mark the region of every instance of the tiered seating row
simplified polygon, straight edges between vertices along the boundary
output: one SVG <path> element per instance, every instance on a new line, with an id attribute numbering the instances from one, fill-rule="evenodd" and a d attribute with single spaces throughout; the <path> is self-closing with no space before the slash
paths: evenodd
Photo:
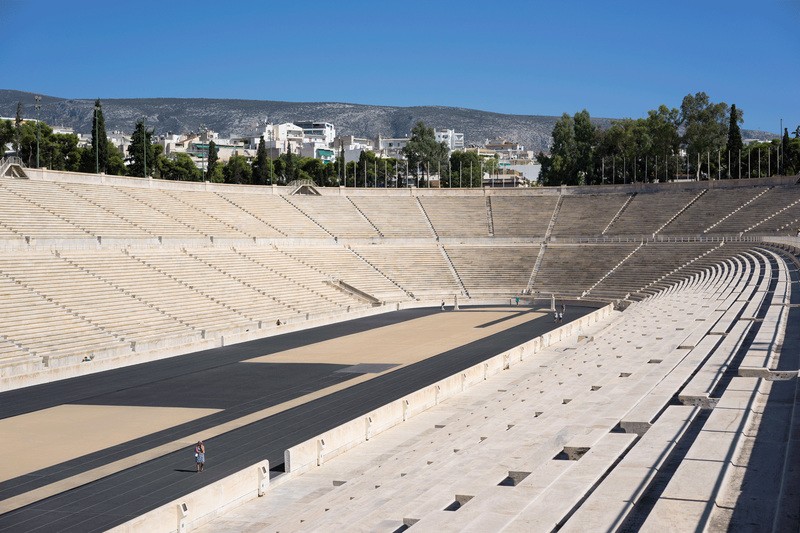
<path id="1" fill-rule="evenodd" d="M 489 236 L 489 225 L 487 215 L 486 198 L 480 197 L 420 196 L 419 200 L 439 237 L 445 238 L 460 237 L 470 237 L 477 238 Z"/>
<path id="2" fill-rule="evenodd" d="M 612 298 L 627 294 L 638 292 L 654 281 L 660 279 L 678 268 L 708 252 L 719 244 L 703 243 L 686 243 L 679 246 L 661 243 L 647 243 L 636 251 L 633 255 L 591 289 L 588 294 L 593 297 Z"/>
<path id="3" fill-rule="evenodd" d="M 558 195 L 537 197 L 527 196 L 490 196 L 494 233 L 494 237 L 526 237 L 531 238 L 544 237 L 558 200 Z"/>
<path id="4" fill-rule="evenodd" d="M 767 191 L 766 187 L 752 187 L 754 188 L 730 189 L 710 189 L 671 223 L 666 226 L 660 233 L 666 235 L 697 235 L 704 234 L 708 229 L 710 233 L 719 233 L 718 228 L 710 228 L 725 217 Z"/>
<path id="5" fill-rule="evenodd" d="M 599 235 L 613 219 L 628 199 L 628 195 L 603 194 L 605 195 L 584 195 L 564 196 L 561 204 L 553 231 L 553 236 L 566 236 Z"/>
<path id="6" fill-rule="evenodd" d="M 526 289 L 529 278 L 539 250 L 538 246 L 523 245 L 511 246 L 447 246 L 445 249 L 465 287 L 472 297 L 482 293 L 508 295 L 521 293 Z"/>
<path id="7" fill-rule="evenodd" d="M 621 244 L 584 244 L 564 245 L 554 244 L 548 245 L 545 251 L 543 260 L 538 271 L 535 275 L 532 291 L 542 293 L 552 293 L 565 296 L 579 297 L 606 274 L 612 267 L 616 265 L 637 248 L 638 243 L 623 243 Z"/>
<path id="8" fill-rule="evenodd" d="M 322 239 L 331 238 L 332 235 L 288 202 L 283 197 L 257 194 L 231 193 L 219 193 L 225 199 L 254 217 L 268 224 L 282 234 L 289 237 L 298 238 L 309 238 Z"/>
<path id="9" fill-rule="evenodd" d="M 409 295 L 399 286 L 391 280 L 383 273 L 365 261 L 351 250 L 342 246 L 322 245 L 311 247 L 279 247 L 280 251 L 323 274 L 330 276 L 335 280 L 340 280 L 383 301 L 401 301 L 409 299 Z"/>
<path id="10" fill-rule="evenodd" d="M 355 207 L 346 197 L 329 197 L 298 195 L 286 198 L 287 201 L 311 218 L 333 235 L 340 238 L 368 239 L 380 237 L 376 229 Z"/>
<path id="11" fill-rule="evenodd" d="M 364 197 L 354 196 L 349 198 L 357 208 L 376 226 L 382 236 L 386 238 L 424 238 L 431 239 L 434 235 L 431 227 L 425 217 L 416 198 L 410 197 Z"/>
<path id="12" fill-rule="evenodd" d="M 649 193 L 640 193 L 633 197 L 619 217 L 615 220 L 606 233 L 608 235 L 649 235 L 654 233 L 698 196 L 699 192 L 691 190 L 677 190 L 669 194 Z"/>
<path id="13" fill-rule="evenodd" d="M 454 276 L 440 247 L 435 244 L 418 246 L 380 245 L 372 245 L 353 247 L 354 252 L 387 276 L 406 291 L 411 293 L 418 297 L 428 294 L 438 295 L 443 293 L 450 295 L 462 293 L 461 288 Z"/>

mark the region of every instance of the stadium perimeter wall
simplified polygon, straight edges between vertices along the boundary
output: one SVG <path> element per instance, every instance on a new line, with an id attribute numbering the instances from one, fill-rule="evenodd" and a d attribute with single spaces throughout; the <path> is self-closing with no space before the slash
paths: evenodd
<path id="1" fill-rule="evenodd" d="M 460 393 L 498 373 L 520 363 L 548 346 L 577 335 L 587 327 L 608 318 L 613 313 L 613 304 L 608 304 L 586 315 L 459 372 L 416 391 L 285 450 L 285 473 L 270 481 L 268 461 L 264 461 L 235 473 L 212 484 L 162 506 L 109 530 L 114 533 L 128 533 L 138 531 L 182 532 L 204 525 L 232 508 L 264 495 L 266 491 L 351 449 L 384 431 L 389 429 Z"/>

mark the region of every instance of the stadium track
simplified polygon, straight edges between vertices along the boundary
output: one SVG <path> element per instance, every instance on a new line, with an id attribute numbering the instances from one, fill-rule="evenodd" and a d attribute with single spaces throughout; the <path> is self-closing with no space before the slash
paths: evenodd
<path id="1" fill-rule="evenodd" d="M 201 475 L 194 474 L 190 449 L 173 452 L 7 513 L 0 516 L 0 531 L 103 531 L 265 459 L 269 460 L 274 476 L 281 471 L 285 449 L 438 380 L 458 372 L 554 328 L 551 317 L 544 316 L 522 324 L 281 412 L 259 421 L 206 440 L 208 455 L 207 470 Z M 129 367 L 0 394 L 0 419 L 66 403 L 103 403 L 103 396 L 177 377 L 193 376 L 202 390 L 203 374 L 259 355 L 273 353 L 436 313 L 439 309 L 417 309 L 384 314 Z M 183 436 L 326 386 L 340 365 L 301 365 L 305 367 L 327 366 L 327 371 L 299 372 L 295 365 L 268 365 L 284 367 L 286 387 L 274 394 L 227 408 L 218 413 L 159 432 L 28 475 L 0 483 L 0 498 L 6 499 Z M 571 304 L 569 316 L 573 319 L 593 311 L 597 306 Z M 359 374 L 339 374 L 338 381 L 344 381 Z"/>

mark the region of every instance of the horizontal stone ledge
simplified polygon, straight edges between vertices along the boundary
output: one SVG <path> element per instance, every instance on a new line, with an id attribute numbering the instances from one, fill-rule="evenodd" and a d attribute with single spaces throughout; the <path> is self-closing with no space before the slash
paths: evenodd
<path id="1" fill-rule="evenodd" d="M 693 395 L 679 395 L 678 399 L 683 405 L 699 407 L 703 409 L 714 409 L 719 402 L 719 398 L 712 398 L 705 394 L 700 395 L 697 394 Z"/>
<path id="2" fill-rule="evenodd" d="M 787 381 L 798 378 L 800 372 L 795 370 L 787 371 L 774 370 L 763 367 L 739 367 L 738 372 L 738 377 L 750 377 L 761 378 L 770 381 Z"/>

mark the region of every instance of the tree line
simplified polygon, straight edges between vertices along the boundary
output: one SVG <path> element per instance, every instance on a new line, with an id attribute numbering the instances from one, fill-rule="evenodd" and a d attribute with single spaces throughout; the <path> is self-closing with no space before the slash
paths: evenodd
<path id="1" fill-rule="evenodd" d="M 794 175 L 800 171 L 800 135 L 790 138 L 786 128 L 781 139 L 743 145 L 740 127 L 744 113 L 734 105 L 712 102 L 705 92 L 684 96 L 680 108 L 669 108 L 663 104 L 648 113 L 646 118 L 617 120 L 604 130 L 593 125 L 588 111 L 583 110 L 570 117 L 566 112 L 553 126 L 551 154 L 539 153 L 536 160 L 541 164 L 540 180 L 543 185 L 575 185 L 648 181 L 665 181 L 680 178 L 737 178 L 758 177 L 776 174 Z"/>

